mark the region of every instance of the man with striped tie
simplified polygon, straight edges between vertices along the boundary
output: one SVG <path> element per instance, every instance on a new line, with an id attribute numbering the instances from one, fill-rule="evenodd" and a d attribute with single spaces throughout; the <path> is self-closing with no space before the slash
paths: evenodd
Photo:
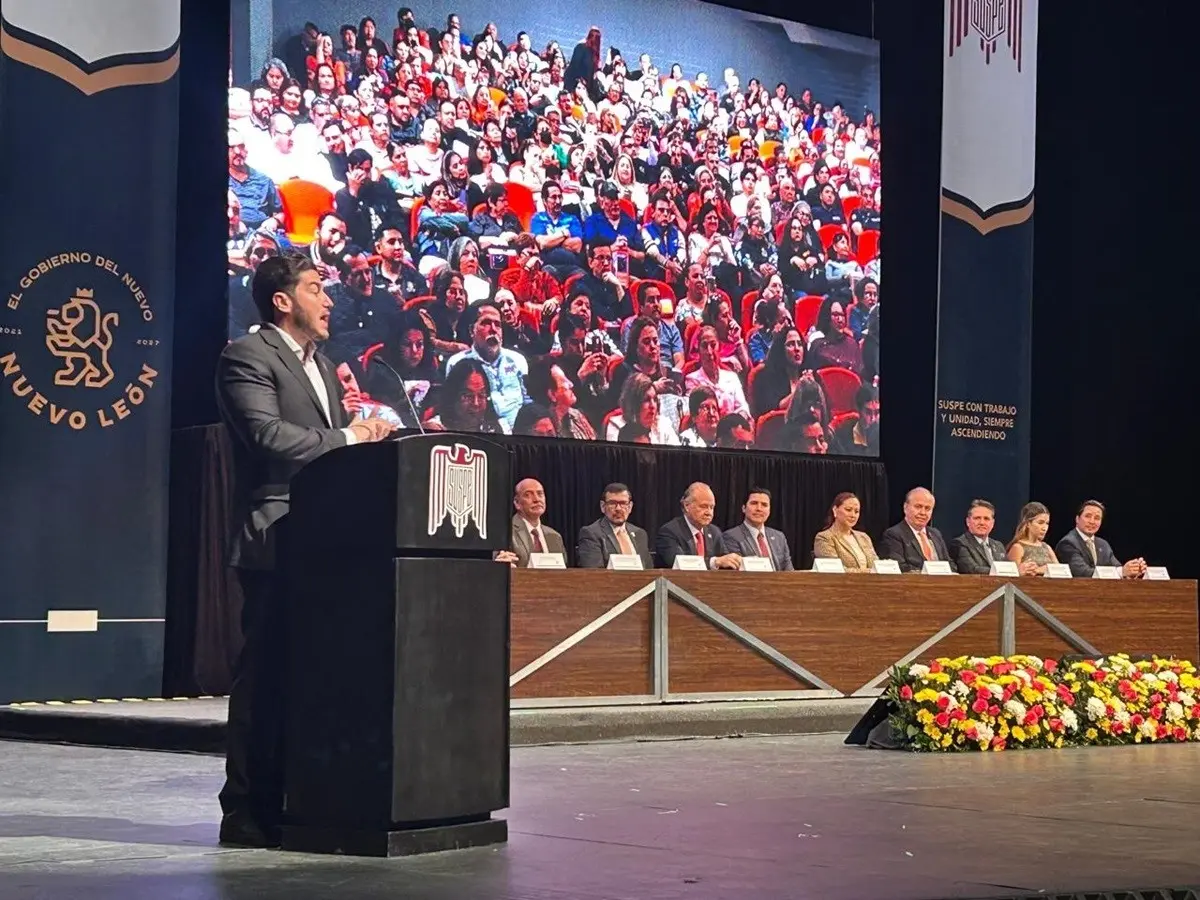
<path id="1" fill-rule="evenodd" d="M 743 556 L 757 556 L 770 559 L 773 571 L 793 571 L 794 567 L 786 537 L 781 531 L 765 526 L 771 512 L 771 493 L 764 487 L 752 487 L 742 508 L 744 519 L 743 523 L 722 533 L 727 547 Z"/>
<path id="2" fill-rule="evenodd" d="M 904 503 L 904 521 L 889 528 L 883 533 L 879 557 L 896 560 L 903 572 L 919 572 L 926 561 L 944 560 L 948 562 L 952 571 L 957 572 L 957 566 L 939 530 L 930 524 L 935 504 L 935 497 L 927 488 L 919 487 L 909 490 Z"/>

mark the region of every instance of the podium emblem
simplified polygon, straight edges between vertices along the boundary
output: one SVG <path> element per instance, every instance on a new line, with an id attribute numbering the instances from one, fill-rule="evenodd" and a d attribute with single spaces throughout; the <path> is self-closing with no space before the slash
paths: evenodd
<path id="1" fill-rule="evenodd" d="M 488 487 L 487 454 L 481 450 L 475 450 L 463 444 L 436 445 L 431 449 L 428 512 L 428 534 L 434 537 L 448 517 L 458 539 L 462 537 L 469 522 L 473 520 L 480 539 L 487 539 L 487 517 Z"/>

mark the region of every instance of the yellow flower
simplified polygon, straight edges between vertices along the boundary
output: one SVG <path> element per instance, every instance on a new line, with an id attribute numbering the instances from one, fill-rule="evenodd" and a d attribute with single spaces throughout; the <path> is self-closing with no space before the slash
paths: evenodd
<path id="1" fill-rule="evenodd" d="M 927 702 L 935 702 L 938 696 L 938 692 L 929 688 L 925 688 L 915 693 L 913 698 L 914 702 L 920 703 Z"/>
<path id="2" fill-rule="evenodd" d="M 941 684 L 949 683 L 951 677 L 945 672 L 939 672 L 935 673 L 931 673 L 926 676 L 925 680 Z"/>
<path id="3" fill-rule="evenodd" d="M 1099 735 L 1098 731 L 1094 728 L 1088 728 L 1085 733 L 1085 738 L 1090 741 L 1093 741 L 1097 739 Z"/>
<path id="4" fill-rule="evenodd" d="M 1021 726 L 1014 726 L 1011 730 L 1012 738 L 1018 741 L 1023 741 L 1026 737 L 1026 733 Z"/>
<path id="5" fill-rule="evenodd" d="M 989 747 L 989 742 L 984 740 L 978 742 L 980 750 L 986 751 Z"/>
<path id="6" fill-rule="evenodd" d="M 919 723 L 923 725 L 930 725 L 934 720 L 934 714 L 930 711 L 926 709 L 921 709 L 916 713 L 916 718 Z"/>
<path id="7" fill-rule="evenodd" d="M 941 739 L 941 731 L 934 725 L 930 724 L 925 726 L 924 733 L 928 736 L 936 740 Z"/>
<path id="8" fill-rule="evenodd" d="M 1053 743 L 1056 748 L 1061 748 L 1063 745 L 1063 740 L 1062 736 L 1058 736 Z"/>
<path id="9" fill-rule="evenodd" d="M 942 737 L 941 742 L 941 746 L 944 748 L 950 747 L 953 743 L 953 739 L 951 735 L 947 733 Z"/>

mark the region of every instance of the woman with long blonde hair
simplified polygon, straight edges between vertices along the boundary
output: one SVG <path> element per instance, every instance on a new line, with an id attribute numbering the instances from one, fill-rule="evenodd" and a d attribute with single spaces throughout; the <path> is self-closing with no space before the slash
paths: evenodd
<path id="1" fill-rule="evenodd" d="M 1044 540 L 1049 528 L 1050 520 L 1049 510 L 1044 504 L 1037 502 L 1029 502 L 1022 507 L 1018 525 L 1007 549 L 1007 558 L 1017 564 L 1022 575 L 1045 575 L 1049 564 L 1058 562 L 1053 550 Z"/>

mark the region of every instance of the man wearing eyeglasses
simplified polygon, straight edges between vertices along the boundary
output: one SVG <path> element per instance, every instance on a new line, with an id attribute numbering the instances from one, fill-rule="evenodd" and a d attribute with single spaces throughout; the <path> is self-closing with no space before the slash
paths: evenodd
<path id="1" fill-rule="evenodd" d="M 228 291 L 229 296 L 228 311 L 228 339 L 232 341 L 249 333 L 250 329 L 261 322 L 261 315 L 253 300 L 251 286 L 254 275 L 264 260 L 281 256 L 281 249 L 275 233 L 260 228 L 249 236 L 244 247 L 244 267 L 232 267 Z"/>
<path id="2" fill-rule="evenodd" d="M 583 568 L 606 568 L 611 554 L 638 555 L 644 569 L 653 568 L 647 533 L 628 521 L 633 508 L 631 492 L 625 484 L 611 483 L 604 488 L 600 505 L 602 516 L 593 523 L 585 526 L 580 530 L 577 543 L 577 564 Z"/>

